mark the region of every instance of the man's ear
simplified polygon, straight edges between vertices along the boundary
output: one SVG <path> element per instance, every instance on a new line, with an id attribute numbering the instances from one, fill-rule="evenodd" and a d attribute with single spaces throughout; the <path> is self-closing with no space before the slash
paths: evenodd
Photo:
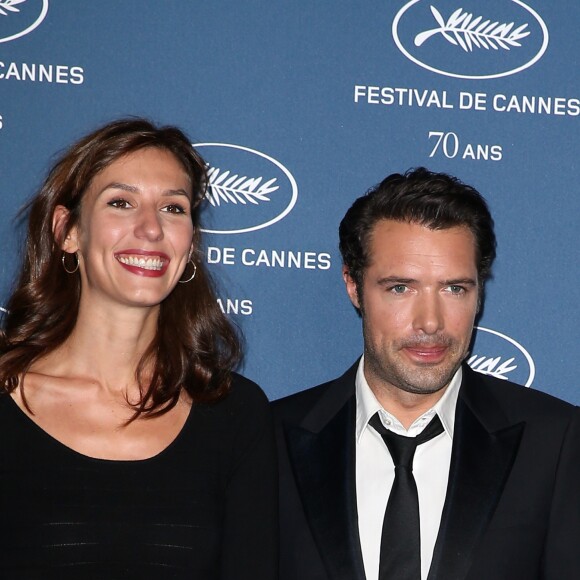
<path id="1" fill-rule="evenodd" d="M 345 283 L 347 293 L 353 305 L 356 309 L 360 311 L 360 305 L 356 283 L 351 276 L 347 267 L 348 266 L 343 265 L 342 271 L 343 279 Z"/>
<path id="2" fill-rule="evenodd" d="M 72 254 L 78 250 L 77 231 L 76 227 L 71 228 L 69 232 L 65 234 L 70 216 L 70 212 L 64 205 L 57 205 L 53 213 L 52 226 L 53 235 L 58 246 L 64 251 Z"/>

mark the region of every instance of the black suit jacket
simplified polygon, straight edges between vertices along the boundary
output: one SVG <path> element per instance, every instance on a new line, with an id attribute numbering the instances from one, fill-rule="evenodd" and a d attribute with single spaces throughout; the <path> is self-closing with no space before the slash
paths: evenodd
<path id="1" fill-rule="evenodd" d="M 448 489 L 428 580 L 580 580 L 580 416 L 578 408 L 543 393 L 474 372 L 465 364 L 457 407 Z M 357 363 L 338 379 L 274 402 L 280 462 L 281 546 L 281 580 L 365 580 L 358 531 L 355 480 L 355 380 Z"/>

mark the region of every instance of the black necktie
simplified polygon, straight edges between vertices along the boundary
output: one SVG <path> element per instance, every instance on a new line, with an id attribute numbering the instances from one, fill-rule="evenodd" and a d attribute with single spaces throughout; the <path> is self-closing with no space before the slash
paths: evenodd
<path id="1" fill-rule="evenodd" d="M 436 414 L 426 428 L 416 437 L 405 437 L 388 430 L 383 425 L 377 412 L 368 422 L 382 437 L 389 450 L 395 465 L 395 476 L 384 517 L 380 553 L 379 580 L 421 580 L 420 535 L 420 525 L 417 489 L 412 471 L 413 467 L 413 459 L 417 446 L 439 435 L 444 430 L 439 418 Z"/>

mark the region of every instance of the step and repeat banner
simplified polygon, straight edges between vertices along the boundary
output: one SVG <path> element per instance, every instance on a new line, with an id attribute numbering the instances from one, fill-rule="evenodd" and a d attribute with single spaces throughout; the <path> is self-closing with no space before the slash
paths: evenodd
<path id="1" fill-rule="evenodd" d="M 389 174 L 417 166 L 450 173 L 479 189 L 490 203 L 498 234 L 498 257 L 469 361 L 474 368 L 580 403 L 578 380 L 580 278 L 578 233 L 580 217 L 579 155 L 580 75 L 578 66 L 580 5 L 576 0 L 399 0 L 235 1 L 131 0 L 0 0 L 0 240 L 4 253 L 0 268 L 0 304 L 5 304 L 22 251 L 23 229 L 17 212 L 38 187 L 57 154 L 83 134 L 115 118 L 134 114 L 183 128 L 209 164 L 210 180 L 204 222 L 204 256 L 219 285 L 219 305 L 238 323 L 246 338 L 246 358 L 242 370 L 274 399 L 337 376 L 359 356 L 362 346 L 360 322 L 343 289 L 337 231 L 340 220 L 355 198 Z"/>

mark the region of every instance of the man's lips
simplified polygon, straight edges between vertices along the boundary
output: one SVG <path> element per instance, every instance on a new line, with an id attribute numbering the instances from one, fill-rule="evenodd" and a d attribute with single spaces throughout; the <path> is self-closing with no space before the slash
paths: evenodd
<path id="1" fill-rule="evenodd" d="M 129 249 L 115 253 L 115 257 L 121 266 L 132 273 L 148 277 L 158 277 L 163 275 L 167 269 L 170 259 L 168 255 L 162 252 L 149 251 L 137 249 Z"/>
<path id="2" fill-rule="evenodd" d="M 409 345 L 402 348 L 404 349 L 411 358 L 419 361 L 432 363 L 441 361 L 446 354 L 448 347 L 447 345 L 434 345 L 430 346 L 422 345 Z"/>

